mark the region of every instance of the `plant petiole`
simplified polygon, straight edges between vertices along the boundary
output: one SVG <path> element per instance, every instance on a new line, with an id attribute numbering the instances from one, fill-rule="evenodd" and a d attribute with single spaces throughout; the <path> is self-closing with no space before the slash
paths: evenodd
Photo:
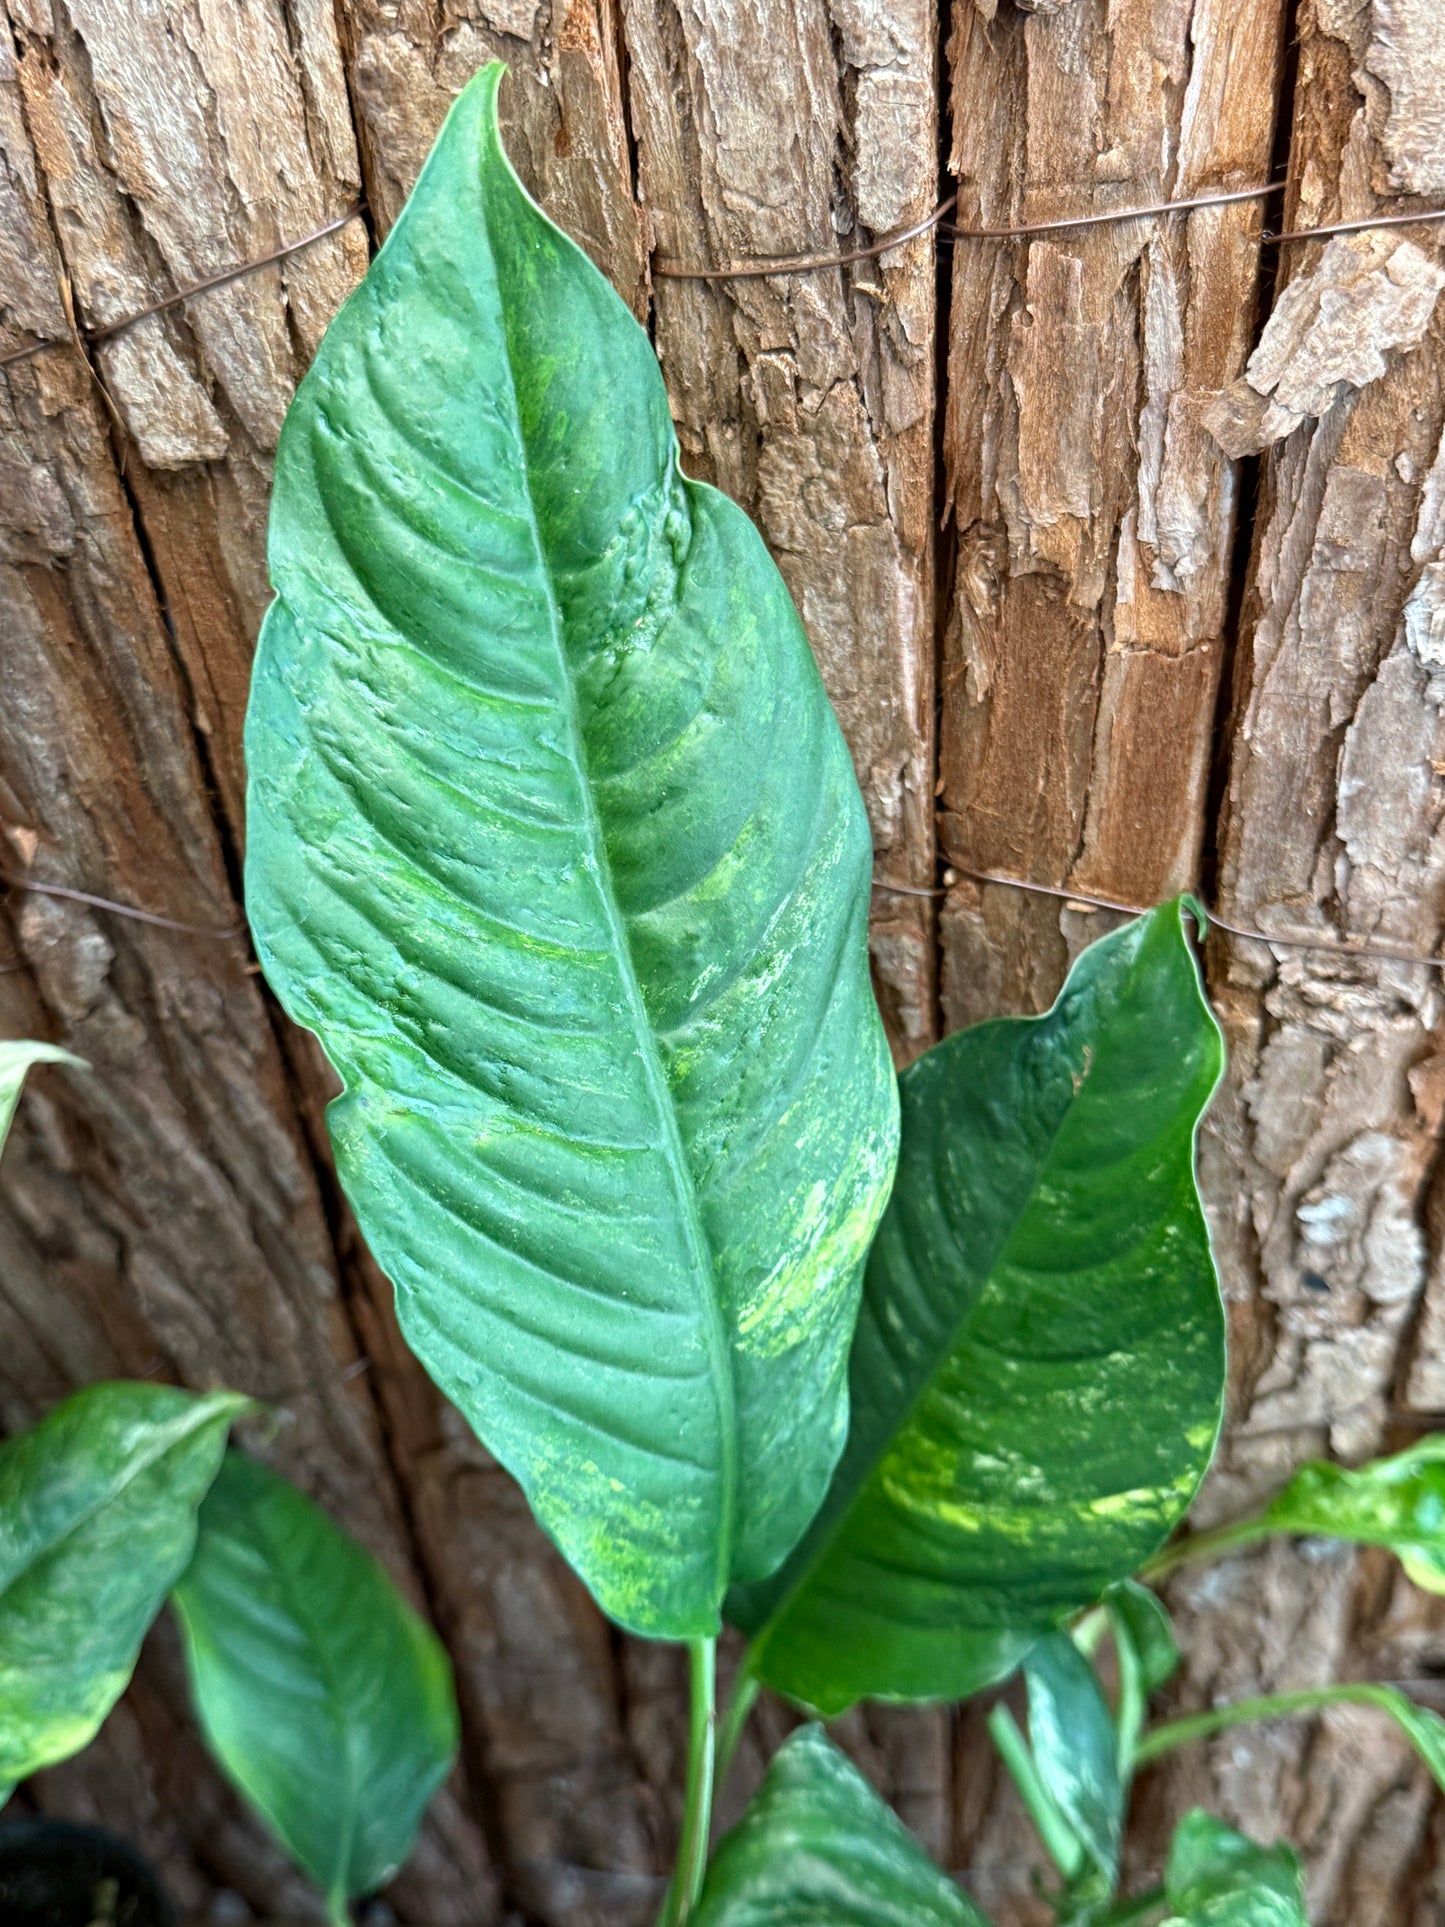
<path id="1" fill-rule="evenodd" d="M 719 1731 L 715 1769 L 715 1784 L 720 1789 L 724 1784 L 738 1744 L 760 1691 L 760 1684 L 751 1669 L 751 1647 L 746 1652 L 735 1680 L 729 1705 Z"/>
<path id="2" fill-rule="evenodd" d="M 990 1711 L 988 1730 L 1049 1854 L 1067 1885 L 1071 1885 L 1080 1877 L 1085 1865 L 1084 1849 L 1044 1785 L 1025 1738 L 1007 1707 L 1000 1702 Z"/>
<path id="3" fill-rule="evenodd" d="M 1141 1583 L 1152 1585 L 1184 1565 L 1225 1556 L 1240 1547 L 1251 1544 L 1280 1530 L 1271 1524 L 1266 1514 L 1259 1514 L 1234 1523 L 1184 1537 L 1167 1546 L 1140 1568 L 1137 1576 Z"/>
<path id="4" fill-rule="evenodd" d="M 683 1927 L 700 1895 L 707 1863 L 716 1757 L 716 1639 L 688 1641 L 691 1683 L 689 1749 L 683 1820 L 676 1863 L 657 1927 Z"/>
<path id="5" fill-rule="evenodd" d="M 1193 1740 L 1207 1737 L 1241 1724 L 1321 1710 L 1342 1703 L 1371 1704 L 1393 1715 L 1401 1695 L 1388 1688 L 1365 1681 L 1256 1697 L 1170 1721 L 1141 1736 L 1135 1750 L 1136 1764 L 1143 1764 Z"/>

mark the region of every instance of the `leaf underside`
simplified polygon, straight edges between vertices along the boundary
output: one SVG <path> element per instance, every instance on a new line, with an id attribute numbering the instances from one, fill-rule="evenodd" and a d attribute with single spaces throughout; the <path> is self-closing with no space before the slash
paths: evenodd
<path id="1" fill-rule="evenodd" d="M 270 535 L 274 602 L 263 631 L 248 720 L 248 906 L 265 972 L 292 1016 L 315 1031 L 347 1087 L 328 1117 L 343 1185 L 396 1293 L 408 1343 L 527 1491 L 538 1517 L 611 1615 L 636 1631 L 679 1638 L 714 1631 L 726 1582 L 773 1570 L 816 1509 L 842 1444 L 860 1265 L 891 1181 L 897 1097 L 865 958 L 871 843 L 854 774 L 791 601 L 754 528 L 725 497 L 682 476 L 660 374 L 646 337 L 602 276 L 526 197 L 500 148 L 493 67 L 460 95 L 389 241 L 328 332 L 282 434 Z"/>
<path id="2" fill-rule="evenodd" d="M 192 1553 L 197 1509 L 220 1463 L 229 1424 L 249 1403 L 230 1393 L 195 1395 L 164 1386 L 116 1383 L 93 1386 L 63 1401 L 35 1426 L 0 1446 L 0 1783 L 12 1783 L 87 1746 L 131 1677 L 142 1640 Z"/>
<path id="3" fill-rule="evenodd" d="M 848 1445 L 819 1518 L 781 1573 L 766 1586 L 736 1591 L 728 1615 L 756 1636 L 755 1667 L 765 1683 L 828 1715 L 863 1697 L 915 1700 L 963 1697 L 1009 1672 L 1034 1640 L 1135 1570 L 1181 1518 L 1209 1461 L 1220 1424 L 1224 1382 L 1223 1315 L 1193 1173 L 1194 1130 L 1222 1069 L 1222 1042 L 1201 990 L 1178 904 L 1167 905 L 1085 950 L 1052 1011 L 1037 1019 L 1002 1019 L 950 1037 L 902 1075 L 903 1144 L 893 1197 L 870 1257 L 851 1369 L 852 1420 Z"/>
<path id="4" fill-rule="evenodd" d="M 375 1561 L 287 1481 L 233 1450 L 203 1507 L 195 1559 L 175 1594 L 198 1715 L 210 1747 L 227 1774 L 333 1902 L 341 1903 L 381 1886 L 409 1855 L 426 1804 L 448 1772 L 457 1748 L 457 1718 L 449 1663 L 434 1634 L 405 1603 Z"/>
<path id="5" fill-rule="evenodd" d="M 794 1733 L 775 1756 L 742 1821 L 716 1848 L 694 1921 L 697 1927 L 988 1927 L 967 1897 L 928 1859 L 920 1845 L 817 1726 Z"/>

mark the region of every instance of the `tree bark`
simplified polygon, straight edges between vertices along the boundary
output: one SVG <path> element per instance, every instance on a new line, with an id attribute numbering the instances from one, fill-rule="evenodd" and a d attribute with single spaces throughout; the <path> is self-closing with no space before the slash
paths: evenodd
<path id="1" fill-rule="evenodd" d="M 1259 359 L 1260 203 L 1001 242 L 960 240 L 940 284 L 932 232 L 858 261 L 746 279 L 717 272 L 754 257 L 847 255 L 920 222 L 953 177 L 966 227 L 1064 218 L 1264 182 L 1295 36 L 1289 226 L 1445 200 L 1445 59 L 1428 0 L 1281 0 L 953 0 L 941 162 L 942 25 L 930 0 L 579 0 L 206 1 L 7 0 L 13 39 L 0 54 L 0 345 L 62 344 L 3 371 L 0 476 L 6 700 L 0 719 L 0 866 L 217 931 L 235 926 L 245 803 L 239 727 L 265 587 L 263 536 L 271 457 L 294 382 L 403 201 L 452 96 L 484 59 L 507 59 L 506 140 L 528 184 L 652 328 L 690 471 L 722 486 L 756 517 L 794 592 L 853 751 L 876 842 L 874 976 L 900 1062 L 954 1024 L 1046 1003 L 1101 916 L 976 881 L 979 870 L 1142 904 L 1214 871 L 1231 922 L 1429 949 L 1437 940 L 1445 556 L 1436 230 L 1286 250 Z M 465 1757 L 391 1903 L 403 1922 L 639 1927 L 654 1914 L 677 1815 L 685 1694 L 678 1654 L 613 1635 L 532 1523 L 519 1494 L 412 1363 L 331 1176 L 321 1115 L 331 1076 L 248 968 L 245 940 L 160 929 L 69 899 L 12 888 L 0 917 L 0 1026 L 68 1043 L 93 1071 L 37 1073 L 5 1160 L 0 1216 L 0 1426 L 24 1425 L 69 1388 L 109 1374 L 238 1385 L 284 1414 L 268 1451 L 371 1546 L 434 1617 L 457 1661 Z M 1444 1103 L 1437 973 L 1215 940 L 1210 977 L 1233 1053 L 1205 1156 L 1234 1335 L 1234 1427 L 1205 1514 L 1225 1517 L 1280 1480 L 1301 1455 L 1402 1441 L 1445 1409 L 1445 1200 L 1435 1155 Z M 1171 1822 L 1193 1800 L 1304 1843 L 1319 1927 L 1424 1926 L 1442 1907 L 1441 1826 L 1419 1772 L 1365 1714 L 1195 1750 L 1140 1787 L 1134 1865 L 1156 1872 Z M 314 1904 L 203 1760 L 164 1628 L 99 1744 L 30 1789 L 38 1805 L 97 1817 L 145 1844 L 197 1919 L 228 1891 L 260 1917 L 314 1918 Z M 1439 1618 L 1380 1561 L 1277 1549 L 1174 1585 L 1192 1656 L 1178 1704 L 1349 1671 L 1415 1678 L 1442 1661 Z M 992 1761 L 979 1713 L 866 1708 L 841 1725 L 843 1741 L 938 1856 L 1006 1927 L 1036 1920 L 1036 1848 Z M 336 233 L 81 352 L 70 341 L 357 210 Z M 723 1803 L 733 1817 L 790 1716 L 766 1705 Z M 1348 307 L 1348 340 L 1309 333 L 1321 290 Z"/>

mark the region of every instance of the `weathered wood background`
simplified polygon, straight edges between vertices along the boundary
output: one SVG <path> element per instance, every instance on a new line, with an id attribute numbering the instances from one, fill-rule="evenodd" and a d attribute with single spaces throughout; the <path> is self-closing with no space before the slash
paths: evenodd
<path id="1" fill-rule="evenodd" d="M 1445 902 L 1445 348 L 1438 228 L 1419 226 L 1262 250 L 1257 202 L 1005 241 L 918 239 L 851 266 L 746 280 L 668 278 L 658 267 L 846 250 L 916 222 L 956 186 L 964 225 L 1008 226 L 1247 186 L 1285 173 L 1284 224 L 1295 229 L 1445 201 L 1445 29 L 1435 0 L 968 0 L 940 20 L 932 0 L 251 0 L 247 0 L 12 0 L 0 67 L 0 348 L 63 342 L 3 371 L 0 860 L 4 873 L 124 901 L 217 931 L 235 925 L 243 829 L 240 730 L 250 651 L 266 595 L 262 551 L 269 464 L 292 386 L 405 194 L 450 97 L 485 58 L 509 60 L 510 144 L 524 175 L 653 329 L 689 465 L 756 516 L 797 598 L 858 763 L 884 881 L 946 894 L 876 893 L 876 980 L 901 1056 L 958 1022 L 1045 1004 L 1098 916 L 970 878 L 979 870 L 1140 902 L 1197 882 L 1248 927 L 1434 949 Z M 389 1904 L 403 1923 L 639 1927 L 655 1907 L 681 1773 L 677 1655 L 612 1635 L 531 1524 L 514 1489 L 411 1366 L 328 1173 L 319 1119 L 328 1073 L 265 997 L 242 937 L 197 937 L 11 886 L 0 910 L 0 1030 L 66 1042 L 95 1074 L 37 1074 L 6 1160 L 0 1227 L 0 1422 L 20 1426 L 75 1384 L 129 1373 L 245 1388 L 284 1414 L 273 1452 L 425 1601 L 455 1654 L 468 1734 L 464 1763 Z M 1223 1518 L 1319 1450 L 1357 1456 L 1445 1421 L 1445 1037 L 1437 972 L 1216 938 L 1209 964 L 1233 1059 L 1205 1152 L 1234 1336 L 1233 1428 L 1203 1514 Z M 1427 1927 L 1445 1914 L 1445 1815 L 1413 1760 L 1363 1712 L 1200 1747 L 1139 1788 L 1135 1863 L 1156 1868 L 1171 1819 L 1196 1800 L 1303 1846 L 1320 1927 Z M 1179 1704 L 1348 1675 L 1428 1682 L 1445 1672 L 1445 1618 L 1377 1558 L 1280 1545 L 1173 1587 L 1192 1653 Z M 28 1796 L 140 1837 L 196 1919 L 314 1919 L 306 1895 L 209 1770 L 188 1727 L 173 1645 L 162 1628 L 100 1743 Z M 1006 1927 L 1034 1921 L 1029 1832 L 991 1762 L 978 1714 L 871 1709 L 844 1723 L 844 1739 L 909 1822 Z M 68 339 L 285 244 L 364 201 L 365 214 L 306 250 L 81 351 Z"/>

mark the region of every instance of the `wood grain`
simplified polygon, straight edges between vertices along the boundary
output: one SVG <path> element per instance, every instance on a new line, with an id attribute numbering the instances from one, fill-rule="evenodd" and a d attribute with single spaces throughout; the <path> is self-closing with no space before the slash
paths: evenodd
<path id="1" fill-rule="evenodd" d="M 1214 711 L 1224 647 L 1238 474 L 1201 421 L 1208 399 L 1240 374 L 1250 343 L 1262 207 L 1246 203 L 1008 242 L 958 241 L 954 258 L 944 445 L 957 557 L 943 648 L 942 839 L 949 863 L 1148 904 L 1195 881 L 1203 837 Z M 1121 5 L 960 11 L 952 53 L 953 151 L 961 224 L 990 227 L 1063 218 L 1258 184 L 1269 172 L 1283 6 L 1210 0 L 1123 0 Z M 963 881 L 951 890 L 943 912 L 943 1009 L 950 1025 L 1049 1001 L 1083 932 L 1059 906 Z"/>
<path id="2" fill-rule="evenodd" d="M 506 139 L 533 193 L 583 244 L 654 333 L 690 470 L 727 488 L 758 520 L 797 598 L 860 772 L 882 881 L 925 889 L 951 864 L 946 903 L 879 890 L 872 927 L 876 983 L 900 1060 L 958 1022 L 1048 1002 L 1071 955 L 1105 920 L 967 880 L 979 868 L 1145 902 L 1214 864 L 1235 921 L 1429 947 L 1440 939 L 1445 476 L 1438 230 L 1289 250 L 1270 298 L 1251 204 L 1005 243 L 958 241 L 940 291 L 932 235 L 851 265 L 744 280 L 654 275 L 655 261 L 709 269 L 750 256 L 843 253 L 920 220 L 941 194 L 940 121 L 964 225 L 1055 218 L 1258 182 L 1269 173 L 1284 74 L 1285 0 L 954 0 L 947 51 L 932 0 L 264 0 L 228 10 L 209 0 L 8 0 L 12 40 L 0 53 L 0 349 L 107 323 L 365 204 L 336 236 L 79 354 L 66 347 L 7 370 L 1 383 L 0 866 L 219 929 L 232 924 L 245 813 L 239 727 L 265 587 L 262 540 L 272 451 L 294 381 L 403 200 L 452 96 L 485 58 L 507 59 Z M 0 1220 L 0 1426 L 21 1425 L 70 1387 L 114 1372 L 243 1385 L 284 1415 L 270 1449 L 428 1605 L 457 1659 L 467 1759 L 390 1902 L 403 1922 L 629 1927 L 652 1918 L 677 1819 L 684 1691 L 678 1654 L 613 1635 L 533 1525 L 515 1488 L 432 1392 L 398 1340 L 389 1295 L 334 1190 L 321 1119 L 330 1073 L 263 995 L 242 942 L 168 933 L 63 900 L 11 890 L 0 917 L 0 1026 L 68 1042 L 95 1070 L 38 1074 L 7 1157 Z M 1211 957 L 1235 1064 L 1205 1152 L 1234 1331 L 1236 1426 L 1205 1516 L 1231 1513 L 1308 1451 L 1397 1443 L 1445 1409 L 1445 1190 L 1436 1153 L 1445 1101 L 1438 977 L 1225 943 Z M 1156 1873 L 1171 1821 L 1195 1800 L 1304 1842 L 1318 1927 L 1427 1927 L 1445 1906 L 1445 1822 L 1392 1737 L 1354 1713 L 1199 1752 L 1147 1778 L 1137 1799 L 1134 1873 Z M 1302 0 L 1289 142 L 1290 226 L 1445 197 L 1445 62 L 1430 0 Z M 1445 1666 L 1440 1618 L 1381 1561 L 1273 1550 L 1174 1588 L 1193 1654 L 1179 1704 L 1351 1670 L 1411 1678 Z M 34 1791 L 141 1839 L 197 1918 L 231 1894 L 258 1919 L 307 1919 L 307 1896 L 206 1766 L 188 1726 L 173 1645 L 162 1628 L 103 1742 Z M 1032 1836 L 992 1762 L 979 1715 L 874 1708 L 843 1723 L 843 1743 L 1003 1927 L 1039 1920 Z M 792 1716 L 766 1705 L 723 1803 L 733 1817 Z"/>

